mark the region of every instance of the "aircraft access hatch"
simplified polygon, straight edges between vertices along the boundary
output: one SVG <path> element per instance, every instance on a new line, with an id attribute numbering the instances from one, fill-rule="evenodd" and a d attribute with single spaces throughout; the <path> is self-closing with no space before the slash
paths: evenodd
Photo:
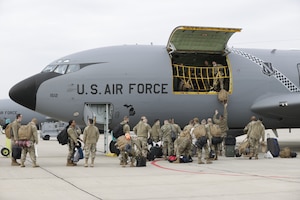
<path id="1" fill-rule="evenodd" d="M 230 93 L 232 92 L 232 82 L 230 62 L 227 58 L 226 46 L 228 41 L 233 34 L 242 30 L 238 28 L 225 28 L 203 27 L 179 26 L 173 30 L 169 39 L 167 47 L 167 50 L 170 56 L 172 62 L 173 82 L 173 90 L 174 94 L 216 94 L 223 89 Z"/>

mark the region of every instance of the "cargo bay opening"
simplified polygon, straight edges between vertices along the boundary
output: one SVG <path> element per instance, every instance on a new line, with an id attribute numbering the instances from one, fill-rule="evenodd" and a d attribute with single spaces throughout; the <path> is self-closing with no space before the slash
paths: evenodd
<path id="1" fill-rule="evenodd" d="M 232 34 L 241 30 L 242 29 L 224 28 L 202 27 L 181 26 L 174 29 L 169 39 L 167 49 L 169 53 L 172 63 L 173 92 L 176 94 L 217 94 L 222 89 L 226 90 L 228 93 L 232 93 L 232 83 L 230 62 L 227 58 L 226 46 L 228 41 Z"/>

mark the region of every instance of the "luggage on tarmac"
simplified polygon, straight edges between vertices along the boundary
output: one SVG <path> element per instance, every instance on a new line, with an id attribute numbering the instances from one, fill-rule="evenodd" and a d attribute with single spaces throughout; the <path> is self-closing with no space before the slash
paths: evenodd
<path id="1" fill-rule="evenodd" d="M 145 167 L 146 165 L 146 158 L 142 156 L 137 156 L 136 159 L 136 167 Z"/>
<path id="2" fill-rule="evenodd" d="M 161 158 L 163 154 L 162 149 L 162 147 L 156 146 L 152 146 L 150 149 L 149 154 L 148 152 L 149 156 L 148 154 L 147 158 L 150 162 L 151 161 L 155 159 L 156 158 Z"/>
<path id="3" fill-rule="evenodd" d="M 21 158 L 21 154 L 22 148 L 21 147 L 17 145 L 13 145 L 12 148 L 12 157 L 15 159 L 20 159 Z"/>
<path id="4" fill-rule="evenodd" d="M 225 156 L 228 157 L 234 157 L 236 155 L 235 146 L 236 145 L 225 145 Z"/>
<path id="5" fill-rule="evenodd" d="M 272 138 L 268 137 L 267 140 L 267 147 L 268 149 L 271 153 L 273 157 L 278 157 L 280 152 L 280 148 L 278 142 L 279 141 L 275 138 Z"/>
<path id="6" fill-rule="evenodd" d="M 184 163 L 193 162 L 193 160 L 191 156 L 188 156 L 182 155 L 178 158 L 181 159 L 179 161 L 180 163 Z"/>
<path id="7" fill-rule="evenodd" d="M 236 145 L 236 138 L 232 136 L 228 135 L 230 136 L 225 137 L 224 144 L 227 145 Z"/>
<path id="8" fill-rule="evenodd" d="M 173 162 L 177 160 L 177 157 L 174 155 L 170 155 L 172 156 L 168 156 L 168 161 L 172 163 Z"/>

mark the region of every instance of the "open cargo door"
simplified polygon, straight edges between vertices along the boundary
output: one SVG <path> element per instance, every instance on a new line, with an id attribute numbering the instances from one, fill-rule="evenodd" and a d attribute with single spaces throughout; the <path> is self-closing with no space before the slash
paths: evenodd
<path id="1" fill-rule="evenodd" d="M 234 33 L 241 31 L 241 29 L 235 28 L 224 28 L 204 27 L 180 26 L 175 28 L 171 34 L 167 46 L 167 50 L 172 60 L 173 74 L 173 90 L 175 94 L 200 94 L 206 93 L 215 94 L 224 88 L 227 92 L 231 93 L 231 79 L 230 64 L 226 56 L 227 54 L 226 50 L 227 42 Z M 211 63 L 215 62 L 214 67 Z"/>

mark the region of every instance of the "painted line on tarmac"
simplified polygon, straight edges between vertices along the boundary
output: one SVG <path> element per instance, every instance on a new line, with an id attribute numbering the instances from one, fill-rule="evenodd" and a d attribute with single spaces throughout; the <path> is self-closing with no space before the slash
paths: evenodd
<path id="1" fill-rule="evenodd" d="M 198 174 L 214 175 L 229 176 L 243 176 L 254 177 L 270 179 L 282 181 L 287 182 L 291 182 L 300 183 L 300 178 L 298 177 L 279 176 L 271 176 L 263 175 L 251 174 L 239 172 L 235 172 L 227 170 L 215 169 L 207 167 L 205 168 L 217 171 L 222 171 L 220 172 L 207 172 L 191 171 L 187 170 L 177 169 L 172 168 L 163 166 L 157 163 L 164 160 L 155 160 L 150 163 L 154 166 L 165 170 L 167 170 L 174 171 L 183 173 Z M 180 164 L 184 164 L 182 163 L 177 163 Z"/>

